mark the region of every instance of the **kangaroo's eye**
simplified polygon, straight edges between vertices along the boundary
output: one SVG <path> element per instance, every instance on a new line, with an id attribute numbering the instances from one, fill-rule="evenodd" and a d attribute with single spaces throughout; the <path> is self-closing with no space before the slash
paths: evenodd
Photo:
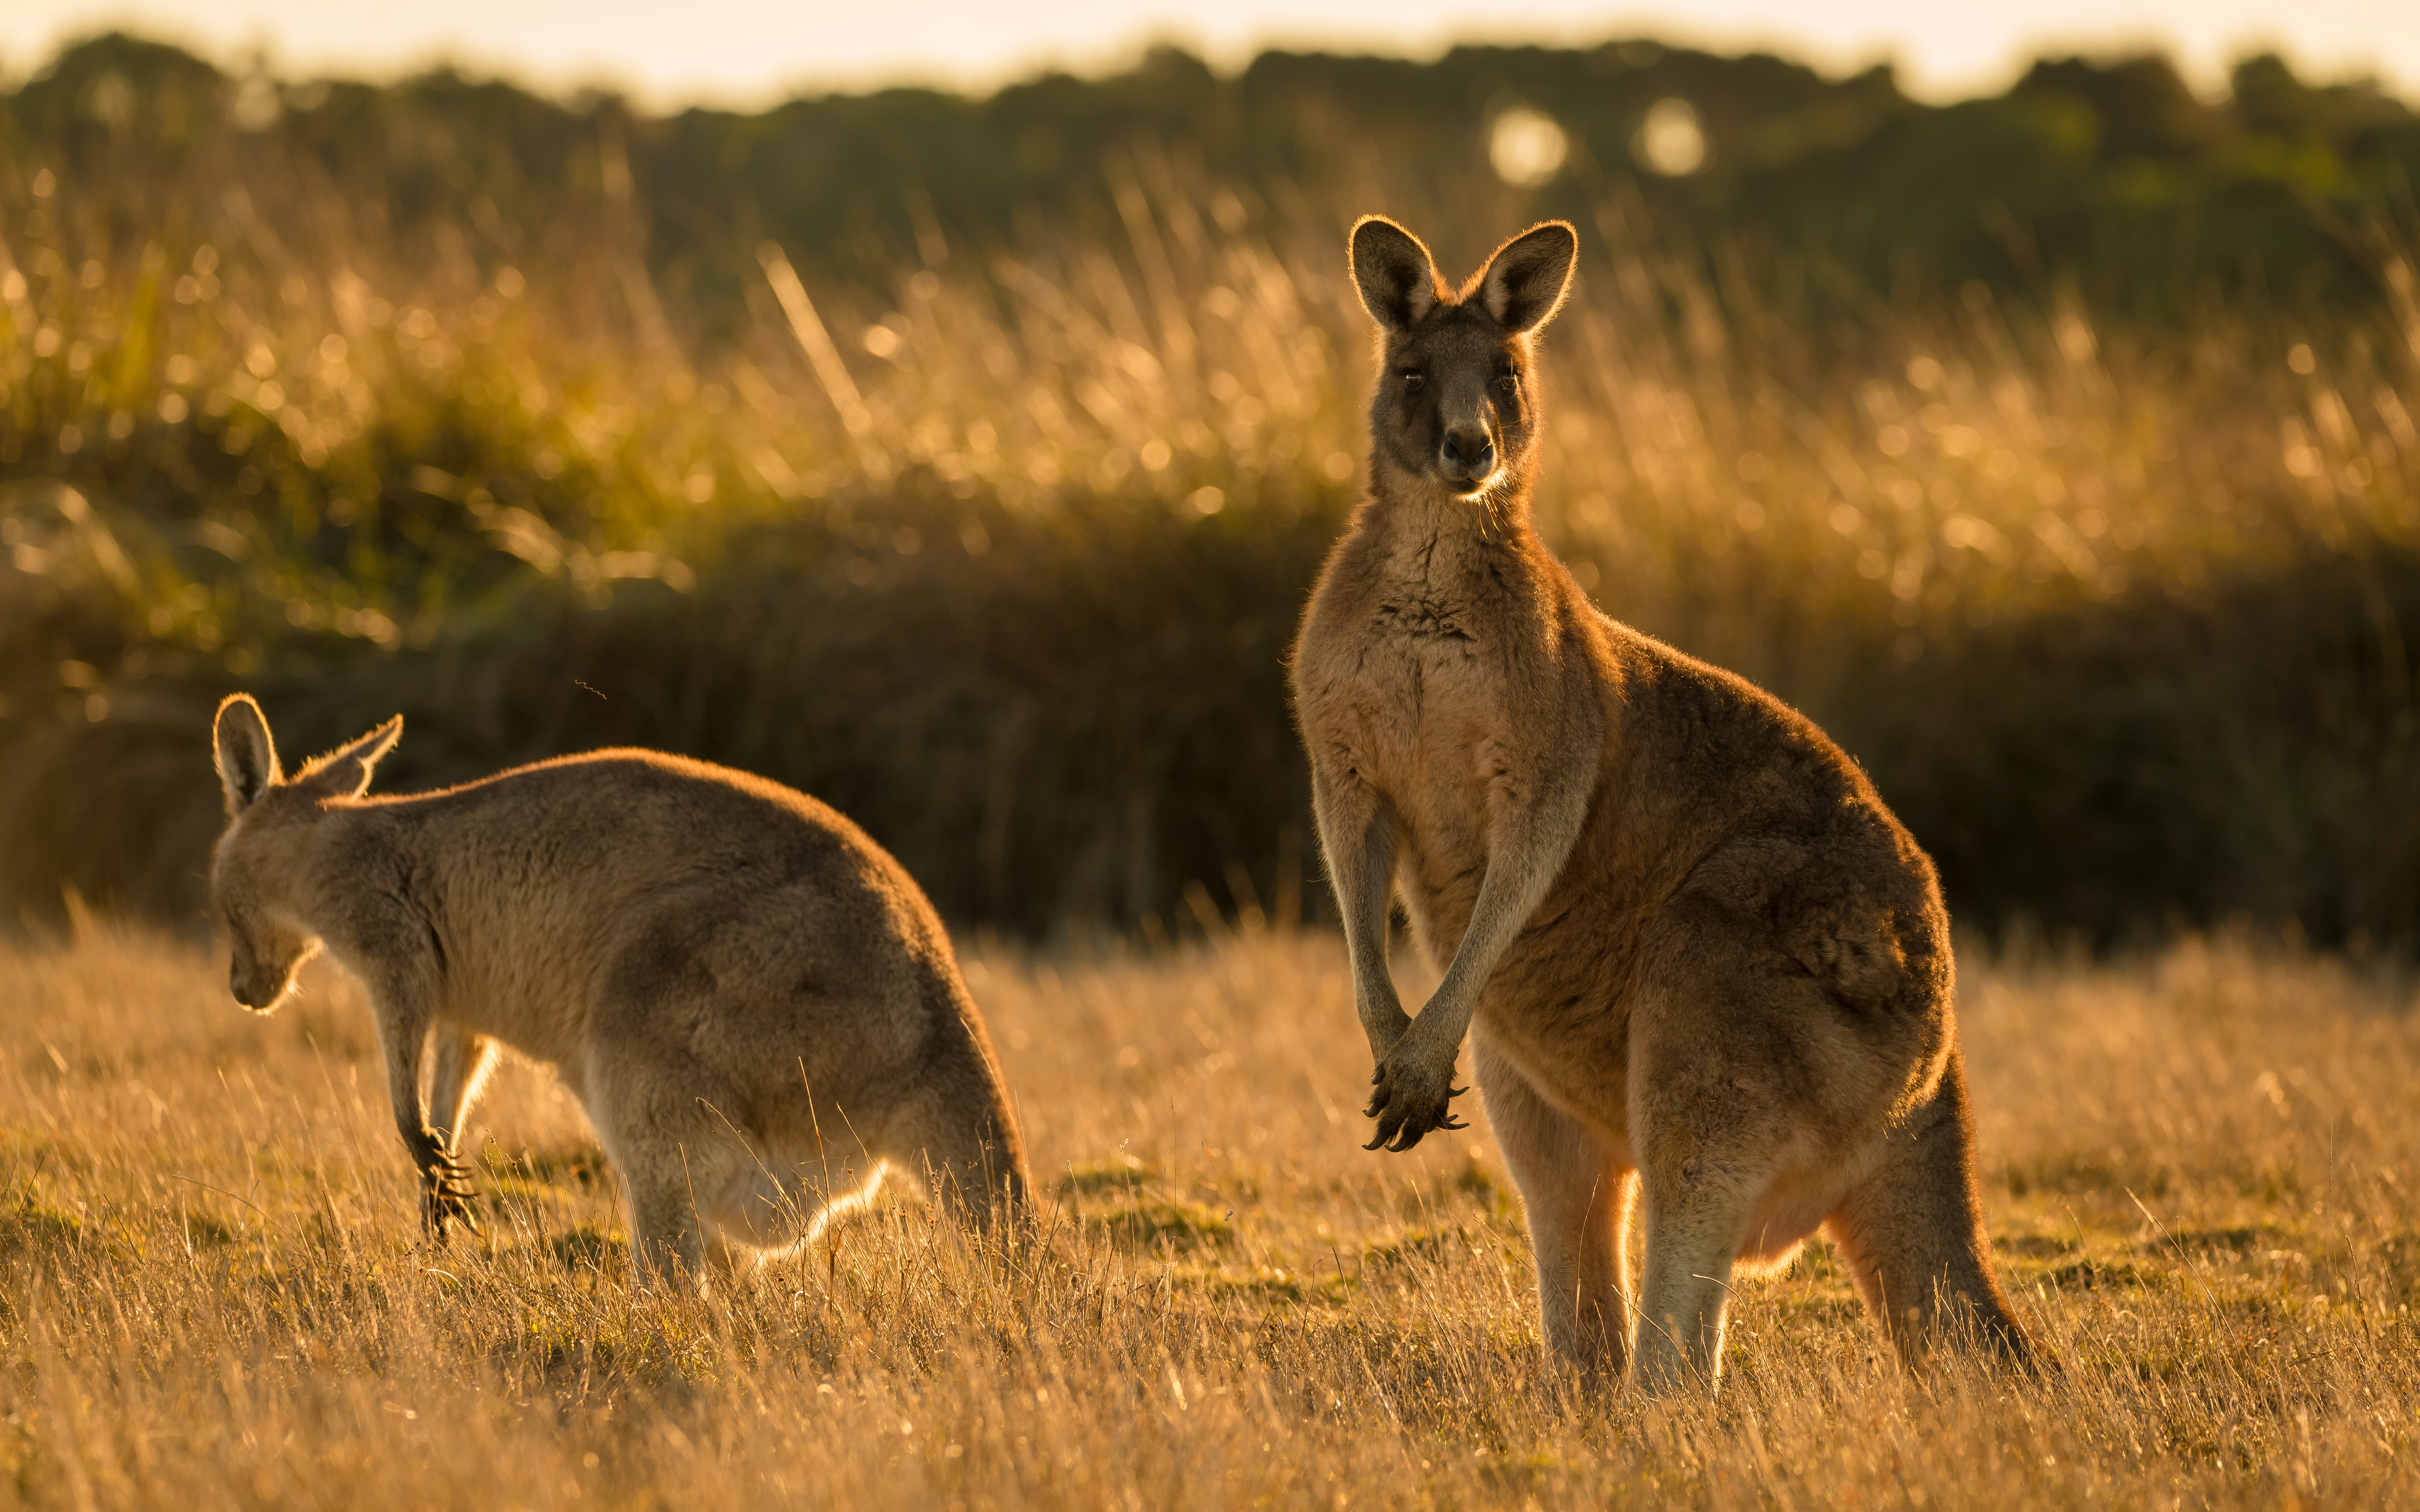
<path id="1" fill-rule="evenodd" d="M 1507 393 L 1517 392 L 1519 385 L 1518 376 L 1508 372 L 1497 379 L 1497 388 Z"/>
<path id="2" fill-rule="evenodd" d="M 1419 371 L 1411 370 L 1401 373 L 1404 388 L 1406 393 L 1417 393 L 1424 386 L 1425 375 Z"/>

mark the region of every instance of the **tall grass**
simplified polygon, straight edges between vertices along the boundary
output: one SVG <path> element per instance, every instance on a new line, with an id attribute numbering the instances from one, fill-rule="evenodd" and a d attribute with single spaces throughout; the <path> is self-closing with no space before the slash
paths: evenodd
<path id="1" fill-rule="evenodd" d="M 0 948 L 0 1503 L 79 1506 L 335 1503 L 361 1507 L 694 1504 L 901 1506 L 1694 1504 L 1710 1506 L 2398 1504 L 2413 1498 L 2420 1239 L 2412 1082 L 2420 1062 L 2410 975 L 2228 934 L 2099 966 L 2037 952 L 1968 957 L 1962 1029 L 1974 1077 L 1996 1264 L 2060 1368 L 2040 1382 L 1947 1365 L 1918 1379 L 1893 1366 L 1826 1249 L 1738 1294 L 1724 1391 L 1714 1403 L 1590 1396 L 1543 1372 L 1522 1220 L 1482 1128 L 1393 1158 L 1355 1149 L 1365 1063 L 1337 939 L 1250 929 L 1183 950 L 1040 957 L 990 946 L 968 956 L 1051 1201 L 1049 1256 L 1019 1261 L 959 1237 L 911 1201 L 888 1204 L 751 1288 L 707 1304 L 633 1292 L 613 1186 L 574 1109 L 545 1074 L 510 1067 L 477 1119 L 488 1237 L 425 1245 L 358 989 L 322 966 L 275 1018 L 248 1018 L 225 1002 L 219 962 L 182 943 L 100 923 L 77 939 Z"/>
<path id="2" fill-rule="evenodd" d="M 400 708 L 409 725 L 394 780 L 424 783 L 609 740 L 669 746 L 799 782 L 861 818 L 956 916 L 1046 930 L 1072 917 L 1169 924 L 1199 884 L 1229 913 L 1304 891 L 1304 790 L 1280 666 L 1308 581 L 1352 500 L 1367 340 L 1340 251 L 1352 206 L 1242 193 L 1145 153 L 1120 158 L 1097 218 L 1037 225 L 1000 255 L 922 238 L 879 283 L 807 285 L 778 246 L 731 248 L 749 318 L 716 335 L 651 282 L 628 178 L 605 139 L 533 226 L 474 195 L 449 220 L 411 184 L 334 182 L 302 146 L 205 120 L 174 163 L 131 146 L 81 180 L 28 160 L 0 171 L 0 877 L 20 910 L 54 912 L 63 888 L 188 918 L 215 806 L 198 736 L 217 695 L 250 686 L 302 745 L 334 742 Z M 2187 331 L 2113 327 L 2071 297 L 2033 303 L 1977 287 L 1949 307 L 1878 301 L 1857 321 L 1811 326 L 1737 261 L 1669 252 L 1619 181 L 1599 185 L 1578 299 L 1547 337 L 1552 433 L 1539 518 L 1608 611 L 1770 685 L 1835 731 L 1941 860 L 1956 903 L 1988 924 L 2026 915 L 2097 933 L 2246 911 L 2403 941 L 2420 918 L 2420 761 L 2410 625 L 2420 623 L 2420 308 L 2408 245 L 2372 247 L 2385 300 L 2350 313 L 2216 306 Z M 1449 174 L 1423 223 L 1450 260 L 1472 260 L 1526 215 L 1521 193 Z"/>

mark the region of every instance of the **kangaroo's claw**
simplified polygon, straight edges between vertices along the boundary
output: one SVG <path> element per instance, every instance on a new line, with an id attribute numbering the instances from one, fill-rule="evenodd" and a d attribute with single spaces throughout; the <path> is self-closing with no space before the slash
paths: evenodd
<path id="1" fill-rule="evenodd" d="M 473 1169 L 459 1160 L 431 1134 L 422 1167 L 424 1227 L 434 1239 L 443 1241 L 451 1225 L 458 1222 L 473 1235 L 482 1233 L 474 1205 L 478 1193 Z"/>
<path id="2" fill-rule="evenodd" d="M 1449 1103 L 1469 1089 L 1451 1086 L 1449 1064 L 1446 1075 L 1432 1077 L 1419 1060 L 1391 1054 L 1373 1072 L 1374 1090 L 1363 1113 L 1378 1120 L 1374 1139 L 1362 1148 L 1400 1152 L 1413 1149 L 1427 1133 L 1441 1129 L 1459 1130 L 1469 1126 L 1450 1112 Z"/>
<path id="3" fill-rule="evenodd" d="M 441 1241 L 444 1239 L 451 1225 L 458 1222 L 474 1236 L 483 1232 L 471 1198 L 475 1195 L 466 1191 L 447 1190 L 430 1193 L 424 1204 L 424 1224 L 433 1237 Z"/>

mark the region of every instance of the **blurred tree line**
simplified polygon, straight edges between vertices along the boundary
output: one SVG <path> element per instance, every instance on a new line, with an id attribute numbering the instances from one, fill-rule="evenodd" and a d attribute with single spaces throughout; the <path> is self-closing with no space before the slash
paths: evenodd
<path id="1" fill-rule="evenodd" d="M 172 179 L 214 139 L 230 105 L 241 127 L 302 150 L 403 236 L 467 215 L 501 239 L 601 198 L 636 215 L 667 303 L 708 327 L 736 318 L 759 239 L 776 238 L 813 273 L 882 282 L 907 247 L 926 260 L 1014 240 L 1023 224 L 1113 223 L 1116 178 L 1158 162 L 1279 208 L 1382 206 L 1411 218 L 1465 202 L 1437 189 L 1485 169 L 1492 126 L 1512 109 L 1541 112 L 1565 133 L 1563 163 L 1519 197 L 1519 213 L 1605 222 L 1607 203 L 1641 210 L 1607 229 L 1725 256 L 1761 293 L 1825 307 L 1861 299 L 2071 280 L 2105 311 L 2144 319 L 2186 317 L 2213 296 L 2336 301 L 2375 293 L 2374 227 L 2414 219 L 2420 116 L 2369 82 L 2308 84 L 2273 54 L 2242 60 L 2223 100 L 2196 97 L 2164 56 L 2042 59 L 2003 95 L 1936 107 L 1908 99 L 1886 66 L 1838 80 L 1769 54 L 1727 57 L 1630 39 L 1587 49 L 1459 46 L 1435 61 L 1268 52 L 1232 78 L 1167 47 L 1100 79 L 1049 74 L 975 99 L 917 87 L 797 99 L 756 115 L 697 109 L 650 118 L 610 95 L 557 100 L 444 69 L 388 85 L 233 76 L 174 48 L 113 34 L 74 46 L 0 100 L 0 154 L 79 174 L 132 172 Z M 1683 101 L 1702 145 L 1691 172 L 1654 172 L 1640 162 L 1641 129 L 1664 101 Z"/>
<path id="2" fill-rule="evenodd" d="M 69 895 L 191 922 L 218 812 L 201 733 L 226 690 L 257 692 L 300 755 L 404 711 L 411 733 L 381 780 L 406 790 L 602 743 L 658 745 L 815 791 L 891 845 L 951 917 L 1044 935 L 1075 920 L 1143 927 L 1322 905 L 1281 659 L 1310 580 L 1352 504 L 1368 329 L 1342 277 L 1342 226 L 1368 208 L 1405 218 L 1458 270 L 1528 221 L 1568 214 L 1589 229 L 1579 294 L 1553 334 L 1556 426 L 1540 522 L 1609 611 L 1769 686 L 1833 731 L 1932 851 L 1969 924 L 2034 920 L 2100 940 L 2240 914 L 2300 922 L 2320 940 L 2420 941 L 2420 119 L 2369 85 L 2306 85 L 2273 56 L 2244 61 L 2224 100 L 2197 99 L 2163 58 L 2042 61 L 2004 95 L 1938 108 L 1907 100 L 1885 69 L 1838 80 L 1773 57 L 1725 58 L 1632 41 L 1586 50 L 1460 48 L 1431 63 L 1269 53 L 1232 78 L 1170 50 L 1100 79 L 1047 76 L 976 100 L 915 89 L 649 117 L 609 97 L 554 99 L 444 71 L 385 85 L 227 72 L 170 47 L 114 35 L 76 45 L 0 96 L 0 918 L 57 918 Z"/>

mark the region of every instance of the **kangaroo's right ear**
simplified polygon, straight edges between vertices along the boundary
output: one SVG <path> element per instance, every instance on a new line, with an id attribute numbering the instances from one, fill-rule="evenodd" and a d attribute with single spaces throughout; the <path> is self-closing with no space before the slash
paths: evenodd
<path id="1" fill-rule="evenodd" d="M 1351 270 L 1362 301 L 1373 318 L 1389 334 L 1403 334 L 1441 301 L 1444 292 L 1429 250 L 1406 229 L 1382 216 L 1365 216 L 1354 226 L 1350 241 Z"/>
<path id="2" fill-rule="evenodd" d="M 399 714 L 368 733 L 308 764 L 294 779 L 293 787 L 318 798 L 351 798 L 360 796 L 369 786 L 373 767 L 398 741 L 404 721 Z"/>
<path id="3" fill-rule="evenodd" d="M 283 778 L 267 721 L 256 702 L 243 692 L 228 695 L 219 707 L 214 723 L 214 764 L 222 780 L 227 812 L 232 817 L 241 812 Z"/>
<path id="4" fill-rule="evenodd" d="M 1546 222 L 1507 241 L 1493 255 L 1478 281 L 1482 305 L 1511 332 L 1527 334 L 1544 326 L 1559 308 L 1569 291 L 1576 260 L 1577 236 L 1569 222 Z"/>

